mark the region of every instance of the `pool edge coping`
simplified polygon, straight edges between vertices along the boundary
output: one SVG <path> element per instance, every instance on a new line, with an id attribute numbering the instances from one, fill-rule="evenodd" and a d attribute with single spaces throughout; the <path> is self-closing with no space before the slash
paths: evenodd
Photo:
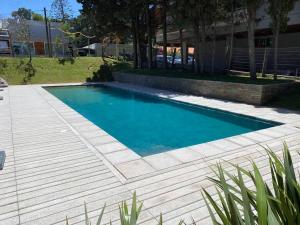
<path id="1" fill-rule="evenodd" d="M 295 126 L 273 119 L 274 122 L 282 123 L 282 125 L 234 136 L 205 143 L 169 151 L 144 157 L 139 156 L 135 152 L 128 148 L 121 149 L 116 151 L 108 152 L 101 151 L 101 146 L 94 145 L 92 139 L 96 137 L 92 133 L 94 132 L 96 136 L 100 133 L 105 133 L 114 140 L 113 144 L 118 143 L 124 145 L 87 119 L 53 95 L 44 89 L 44 87 L 59 86 L 63 86 L 86 85 L 87 83 L 66 83 L 62 84 L 50 84 L 34 85 L 42 96 L 56 112 L 80 138 L 96 154 L 104 161 L 123 183 L 125 183 L 132 179 L 139 177 L 149 176 L 153 174 L 158 174 L 170 170 L 174 167 L 183 167 L 192 165 L 200 160 L 205 160 L 206 156 L 217 155 L 228 150 L 237 150 L 241 148 L 246 148 L 252 145 L 258 145 L 263 142 L 277 138 L 283 138 L 288 134 L 283 132 L 278 132 L 278 128 L 292 131 L 289 134 L 299 132 L 300 130 Z M 183 99 L 178 101 L 179 96 L 187 96 L 184 94 L 150 88 L 156 92 L 151 94 L 161 98 L 174 99 L 167 94 L 176 94 L 176 101 L 197 105 L 195 102 L 190 102 Z M 139 86 L 116 83 L 105 83 L 104 85 L 122 88 L 130 90 L 135 87 L 134 91 L 140 92 L 144 94 L 149 94 L 149 88 Z M 68 119 L 68 113 L 71 113 L 85 125 L 84 129 L 91 128 L 89 135 L 85 137 L 83 130 L 75 126 Z M 236 141 L 232 141 L 232 139 L 242 139 L 248 141 L 248 145 L 241 145 Z M 265 136 L 265 139 L 258 140 L 261 136 Z M 257 135 L 257 140 L 253 140 L 253 136 Z M 126 159 L 116 160 L 116 158 L 124 158 L 125 155 Z M 102 83 L 89 83 L 90 84 L 104 84 Z M 253 117 L 253 115 L 241 114 L 248 116 Z M 220 110 L 232 112 L 221 108 Z M 243 103 L 235 103 L 231 103 L 240 105 Z M 219 109 L 216 106 L 210 108 Z M 163 163 L 163 166 L 156 165 Z M 232 111 L 240 115 L 241 113 Z M 145 90 L 143 93 L 141 89 Z M 263 118 L 263 120 L 270 120 Z M 262 118 L 256 116 L 256 118 Z M 209 99 L 204 97 L 201 98 Z"/>

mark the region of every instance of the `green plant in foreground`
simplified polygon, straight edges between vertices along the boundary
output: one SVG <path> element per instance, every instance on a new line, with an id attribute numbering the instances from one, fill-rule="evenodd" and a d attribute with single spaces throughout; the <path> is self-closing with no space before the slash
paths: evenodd
<path id="1" fill-rule="evenodd" d="M 138 203 L 137 201 L 136 192 L 134 192 L 132 200 L 132 204 L 131 209 L 129 212 L 129 207 L 126 201 L 123 201 L 119 206 L 120 224 L 123 225 L 137 225 L 138 223 L 138 219 L 142 209 L 143 205 L 143 203 Z M 91 223 L 90 219 L 88 215 L 87 208 L 86 204 L 84 204 L 85 216 L 85 225 L 91 225 Z M 96 225 L 101 225 L 101 223 L 104 212 L 106 205 L 104 205 L 97 219 L 97 221 Z M 160 214 L 158 225 L 163 225 L 163 221 L 162 214 Z M 66 219 L 66 225 L 70 225 L 68 218 L 67 216 Z M 183 220 L 177 225 L 182 225 L 184 224 Z M 110 225 L 112 225 L 112 223 L 110 220 Z M 192 224 L 195 225 L 195 224 L 196 223 Z"/>
<path id="2" fill-rule="evenodd" d="M 119 206 L 119 210 L 121 225 L 136 225 L 139 216 L 143 205 L 143 203 L 138 204 L 136 196 L 136 192 L 134 192 L 132 202 L 131 210 L 129 212 L 128 208 L 129 209 L 128 205 L 126 201 L 123 201 Z M 90 219 L 88 215 L 87 206 L 85 202 L 84 206 L 85 214 L 85 225 L 91 225 L 91 223 Z M 104 205 L 97 219 L 97 221 L 96 225 L 101 225 L 101 223 L 104 212 L 106 205 Z M 68 218 L 66 218 L 66 225 L 70 225 L 69 222 Z"/>
<path id="3" fill-rule="evenodd" d="M 111 65 L 110 65 L 106 63 L 102 65 L 101 64 L 99 70 L 93 73 L 93 76 L 86 79 L 87 82 L 109 82 L 114 80 L 112 74 L 112 70 Z"/>
<path id="4" fill-rule="evenodd" d="M 283 153 L 283 160 L 280 160 L 275 153 L 266 148 L 269 158 L 269 165 L 271 172 L 271 185 L 264 181 L 260 171 L 254 161 L 252 164 L 253 172 L 248 171 L 238 166 L 234 166 L 237 171 L 237 175 L 232 175 L 223 169 L 222 165 L 217 165 L 216 178 L 208 178 L 217 185 L 217 196 L 218 200 L 215 200 L 207 191 L 203 190 L 203 195 L 214 225 L 222 224 L 227 225 L 282 225 L 280 224 L 293 225 L 300 224 L 300 186 L 299 181 L 297 181 L 291 156 L 287 146 L 285 143 Z M 250 188 L 246 185 L 248 180 L 255 188 Z"/>

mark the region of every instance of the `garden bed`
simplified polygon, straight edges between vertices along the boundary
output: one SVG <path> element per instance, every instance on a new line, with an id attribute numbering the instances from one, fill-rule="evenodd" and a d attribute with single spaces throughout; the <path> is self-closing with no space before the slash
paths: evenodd
<path id="1" fill-rule="evenodd" d="M 288 81 L 263 84 L 240 83 L 214 80 L 205 80 L 186 78 L 182 78 L 166 76 L 159 76 L 145 75 L 134 73 L 116 72 L 113 74 L 115 81 L 132 84 L 161 89 L 168 90 L 190 94 L 210 97 L 240 102 L 257 105 L 262 105 L 266 103 L 287 90 L 294 85 L 294 82 Z"/>

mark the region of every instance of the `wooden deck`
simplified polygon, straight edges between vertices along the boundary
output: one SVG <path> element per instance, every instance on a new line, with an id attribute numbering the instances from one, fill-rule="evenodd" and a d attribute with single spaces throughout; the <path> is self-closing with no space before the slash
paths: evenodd
<path id="1" fill-rule="evenodd" d="M 83 205 L 86 201 L 90 215 L 93 219 L 105 203 L 107 204 L 103 224 L 107 224 L 111 219 L 114 224 L 119 224 L 118 202 L 125 200 L 130 201 L 133 192 L 137 191 L 138 199 L 144 202 L 144 209 L 140 218 L 140 224 L 151 225 L 157 225 L 159 214 L 163 213 L 165 225 L 175 225 L 183 218 L 189 225 L 192 217 L 201 225 L 211 224 L 209 216 L 200 192 L 203 187 L 214 193 L 214 187 L 206 178 L 214 175 L 209 167 L 220 161 L 227 161 L 251 168 L 250 159 L 254 160 L 264 172 L 266 182 L 270 179 L 266 154 L 262 146 L 269 146 L 280 155 L 283 141 L 287 142 L 293 154 L 296 168 L 300 168 L 300 159 L 296 153 L 300 150 L 300 113 L 280 109 L 260 108 L 248 105 L 164 92 L 155 90 L 123 85 L 122 87 L 164 96 L 169 98 L 217 108 L 285 123 L 281 126 L 213 142 L 206 145 L 174 151 L 160 155 L 155 158 L 147 157 L 143 158 L 125 154 L 121 144 L 73 110 L 58 100 L 36 84 L 36 86 L 11 86 L 0 93 L 4 98 L 0 103 L 0 151 L 4 150 L 7 156 L 4 170 L 0 171 L 0 225 L 44 225 L 65 224 L 65 216 L 70 217 L 70 224 L 83 224 L 84 218 L 84 210 Z M 228 162 L 223 163 L 231 170 Z"/>

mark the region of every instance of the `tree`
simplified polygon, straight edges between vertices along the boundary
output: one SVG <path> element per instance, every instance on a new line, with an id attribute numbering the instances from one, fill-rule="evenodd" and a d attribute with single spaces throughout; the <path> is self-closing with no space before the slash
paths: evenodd
<path id="1" fill-rule="evenodd" d="M 215 62 L 216 48 L 217 28 L 217 24 L 219 21 L 223 21 L 226 19 L 226 15 L 227 13 L 225 7 L 225 2 L 221 0 L 211 0 L 212 6 L 213 6 L 211 10 L 208 11 L 208 25 L 212 26 L 211 27 L 212 44 L 211 63 L 211 71 L 210 69 L 211 74 L 214 74 L 215 72 Z"/>
<path id="2" fill-rule="evenodd" d="M 166 70 L 168 68 L 167 53 L 167 16 L 168 4 L 168 0 L 161 0 L 161 19 L 163 34 L 163 65 Z"/>
<path id="3" fill-rule="evenodd" d="M 8 25 L 9 29 L 14 36 L 14 40 L 21 43 L 25 46 L 25 50 L 26 50 L 30 58 L 30 62 L 32 59 L 31 55 L 30 40 L 30 30 L 28 22 L 28 20 L 22 17 L 23 15 L 19 16 L 15 16 L 14 18 L 8 20 Z"/>
<path id="4" fill-rule="evenodd" d="M 125 1 L 113 0 L 108 1 L 106 0 L 100 0 L 96 1 L 92 0 L 76 0 L 83 5 L 82 14 L 94 18 L 95 22 L 94 32 L 99 40 L 107 39 L 111 40 L 115 40 L 118 38 L 122 42 L 126 42 L 129 40 L 133 40 L 133 47 L 135 59 L 135 67 L 141 68 L 143 63 L 142 64 L 142 60 L 146 58 L 146 51 L 144 51 L 145 44 L 146 40 L 145 35 L 147 28 L 145 23 L 146 19 L 145 17 L 146 1 L 124 0 Z"/>
<path id="5" fill-rule="evenodd" d="M 229 25 L 230 29 L 229 43 L 227 43 L 226 56 L 226 69 L 228 74 L 229 72 L 231 67 L 232 61 L 233 49 L 234 43 L 234 39 L 235 27 L 236 23 L 241 23 L 244 21 L 245 17 L 243 13 L 237 13 L 236 10 L 240 8 L 241 8 L 242 4 L 241 1 L 237 0 L 222 0 L 224 7 L 225 12 L 224 17 L 224 21 Z"/>
<path id="6" fill-rule="evenodd" d="M 53 0 L 51 7 L 51 16 L 63 22 L 65 22 L 69 19 L 72 12 L 69 1 L 67 0 Z"/>
<path id="7" fill-rule="evenodd" d="M 272 20 L 271 26 L 273 31 L 273 38 L 274 58 L 274 65 L 273 76 L 275 81 L 277 79 L 278 71 L 278 53 L 279 35 L 281 31 L 285 31 L 287 27 L 289 19 L 288 15 L 290 11 L 294 8 L 294 5 L 297 0 L 268 0 L 268 12 Z"/>
<path id="8" fill-rule="evenodd" d="M 37 21 L 43 21 L 44 19 L 45 18 L 41 15 L 37 13 L 34 13 L 33 11 L 32 16 L 32 20 Z"/>
<path id="9" fill-rule="evenodd" d="M 248 27 L 248 41 L 249 53 L 250 73 L 250 78 L 254 80 L 257 79 L 256 70 L 255 48 L 255 37 L 256 19 L 256 12 L 263 2 L 263 0 L 243 0 L 244 6 L 246 10 Z"/>
<path id="10" fill-rule="evenodd" d="M 13 11 L 11 15 L 13 16 L 11 17 L 17 18 L 21 18 L 27 20 L 31 20 L 32 11 L 29 9 L 24 8 L 20 8 L 16 11 Z"/>
<path id="11" fill-rule="evenodd" d="M 194 53 L 196 64 L 196 73 L 204 73 L 205 64 L 204 60 L 205 54 L 207 34 L 208 28 L 211 24 L 211 11 L 214 7 L 212 0 L 188 0 L 181 2 L 181 8 L 185 9 L 185 14 L 194 31 L 194 36 L 195 48 Z"/>
<path id="12" fill-rule="evenodd" d="M 173 23 L 178 30 L 179 35 L 179 39 L 181 52 L 181 66 L 183 69 L 184 61 L 185 61 L 183 53 L 183 30 L 184 28 L 187 24 L 187 19 L 185 15 L 185 10 L 183 6 L 184 5 L 184 1 L 182 0 L 176 0 L 174 1 L 173 1 L 170 8 L 170 12 L 172 19 Z"/>

